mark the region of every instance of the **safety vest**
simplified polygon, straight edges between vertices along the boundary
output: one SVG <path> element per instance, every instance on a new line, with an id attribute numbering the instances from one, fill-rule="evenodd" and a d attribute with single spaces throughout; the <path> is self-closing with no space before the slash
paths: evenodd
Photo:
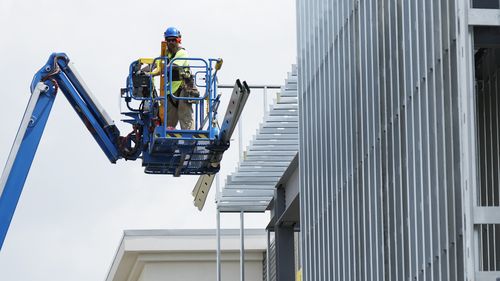
<path id="1" fill-rule="evenodd" d="M 184 48 L 180 48 L 174 55 L 170 53 L 167 54 L 167 56 L 170 60 L 180 58 L 187 58 L 188 56 L 187 52 Z M 183 68 L 189 66 L 189 61 L 187 60 L 177 60 L 173 62 L 175 64 L 182 67 L 180 71 L 190 71 L 186 68 Z M 174 80 L 173 78 L 172 85 L 172 92 L 175 93 L 183 83 L 182 79 L 179 78 L 179 80 Z M 165 77 L 168 79 L 168 76 Z"/>

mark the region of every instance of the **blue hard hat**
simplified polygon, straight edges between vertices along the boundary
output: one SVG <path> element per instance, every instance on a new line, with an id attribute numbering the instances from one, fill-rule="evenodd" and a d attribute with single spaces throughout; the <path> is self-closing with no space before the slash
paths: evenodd
<path id="1" fill-rule="evenodd" d="M 164 37 L 166 38 L 169 37 L 174 37 L 179 38 L 181 37 L 181 33 L 180 32 L 177 28 L 173 27 L 168 27 L 164 33 Z"/>

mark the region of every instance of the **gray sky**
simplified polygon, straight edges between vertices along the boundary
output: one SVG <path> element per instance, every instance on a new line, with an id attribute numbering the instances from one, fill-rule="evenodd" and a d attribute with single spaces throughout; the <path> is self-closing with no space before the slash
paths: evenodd
<path id="1" fill-rule="evenodd" d="M 0 94 L 3 106 L 0 115 L 2 130 L 0 137 L 0 166 L 2 170 L 29 97 L 29 85 L 34 74 L 54 51 L 67 53 L 87 84 L 124 134 L 130 130 L 128 126 L 120 123 L 119 90 L 123 86 L 130 62 L 140 57 L 153 57 L 159 55 L 160 42 L 165 28 L 171 25 L 178 27 L 183 35 L 183 45 L 193 57 L 223 57 L 224 65 L 219 77 L 220 83 L 233 83 L 236 78 L 247 80 L 249 84 L 282 84 L 296 59 L 295 12 L 295 1 L 289 0 L 133 1 L 106 1 L 102 0 L 70 1 L 45 0 L 33 1 L 0 0 Z M 214 192 L 211 192 L 204 211 L 200 213 L 193 207 L 191 193 L 196 177 L 153 176 L 144 174 L 139 162 L 120 162 L 114 165 L 109 162 L 62 95 L 56 101 L 35 158 L 0 257 L 0 279 L 14 281 L 104 280 L 124 229 L 213 228 L 215 224 Z M 249 139 L 261 118 L 262 102 L 255 93 L 243 116 L 246 130 L 244 134 L 245 139 Z M 231 155 L 227 154 L 223 164 L 223 173 L 234 171 L 237 145 L 233 145 Z M 267 216 L 247 215 L 247 227 L 263 227 Z M 222 227 L 239 227 L 237 216 L 223 215 Z"/>

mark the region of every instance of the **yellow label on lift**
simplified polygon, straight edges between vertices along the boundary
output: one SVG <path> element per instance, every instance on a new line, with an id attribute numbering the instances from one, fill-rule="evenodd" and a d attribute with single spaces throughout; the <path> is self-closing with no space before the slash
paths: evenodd
<path id="1" fill-rule="evenodd" d="M 168 133 L 166 136 L 170 138 L 181 138 L 182 136 L 182 134 L 176 133 Z M 192 137 L 195 138 L 207 138 L 209 137 L 205 134 L 193 134 Z"/>
<path id="2" fill-rule="evenodd" d="M 171 133 L 167 134 L 167 137 L 172 138 L 181 138 L 182 136 L 182 134 L 176 133 Z"/>

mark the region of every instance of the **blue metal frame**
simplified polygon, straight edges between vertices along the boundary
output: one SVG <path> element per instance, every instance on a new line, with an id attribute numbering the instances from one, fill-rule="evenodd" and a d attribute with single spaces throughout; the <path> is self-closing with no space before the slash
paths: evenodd
<path id="1" fill-rule="evenodd" d="M 217 91 L 211 87 L 212 85 L 211 80 L 216 78 L 212 76 L 212 66 L 205 60 L 201 58 L 174 58 L 169 61 L 164 66 L 164 73 L 168 73 L 168 82 L 163 85 L 165 93 L 164 110 L 164 120 L 167 120 L 167 114 L 168 104 L 167 100 L 169 93 L 174 100 L 199 101 L 199 106 L 196 107 L 196 112 L 200 111 L 200 115 L 195 113 L 196 121 L 198 121 L 198 116 L 200 116 L 200 120 L 202 119 L 201 112 L 203 109 L 204 101 L 208 96 L 209 100 L 208 102 L 209 108 L 207 113 L 209 117 L 209 121 L 208 131 L 210 131 L 210 139 L 213 140 L 215 136 L 212 130 L 212 107 L 213 99 L 215 98 L 214 93 Z M 174 65 L 175 61 L 187 61 L 200 61 L 204 63 L 205 81 L 205 95 L 198 97 L 179 97 L 175 96 L 172 92 L 172 76 L 173 70 L 172 66 Z M 199 66 L 189 66 L 189 68 L 202 68 Z M 198 123 L 199 122 L 195 122 L 194 128 L 198 128 Z M 166 128 L 166 121 L 164 125 Z"/>
<path id="2" fill-rule="evenodd" d="M 172 94 L 173 100 L 194 100 L 199 102 L 195 105 L 195 131 L 199 133 L 209 133 L 209 140 L 214 140 L 218 135 L 218 128 L 213 125 L 214 116 L 213 107 L 213 103 L 217 95 L 217 80 L 216 73 L 213 66 L 219 60 L 215 59 L 209 59 L 208 61 L 202 58 L 175 58 L 170 60 L 166 57 L 157 57 L 153 59 L 152 66 L 156 65 L 158 61 L 163 61 L 163 73 L 167 73 L 164 85 L 159 85 L 163 88 L 165 95 L 161 97 L 154 98 L 152 94 L 148 97 L 136 97 L 132 95 L 133 89 L 133 80 L 132 78 L 135 66 L 139 63 L 136 61 L 132 62 L 129 67 L 129 75 L 127 78 L 127 93 L 126 97 L 139 101 L 148 100 L 152 103 L 162 101 L 164 108 L 164 113 L 163 120 L 167 120 L 168 103 L 167 100 L 168 96 L 172 91 L 172 67 L 175 61 L 184 60 L 196 62 L 200 62 L 202 65 L 190 65 L 189 69 L 201 69 L 194 72 L 196 86 L 204 89 L 204 95 L 199 97 L 179 97 Z M 208 97 L 208 122 L 207 130 L 196 130 L 199 126 L 199 124 L 206 116 L 203 112 L 205 103 Z M 205 74 L 205 85 L 198 84 L 196 78 L 201 74 Z M 175 132 L 166 128 L 166 122 L 164 124 L 165 130 L 161 131 L 161 137 L 166 137 L 166 133 Z M 153 78 L 154 77 L 150 76 L 150 88 L 154 88 Z M 175 130 L 177 133 L 183 130 Z"/>

